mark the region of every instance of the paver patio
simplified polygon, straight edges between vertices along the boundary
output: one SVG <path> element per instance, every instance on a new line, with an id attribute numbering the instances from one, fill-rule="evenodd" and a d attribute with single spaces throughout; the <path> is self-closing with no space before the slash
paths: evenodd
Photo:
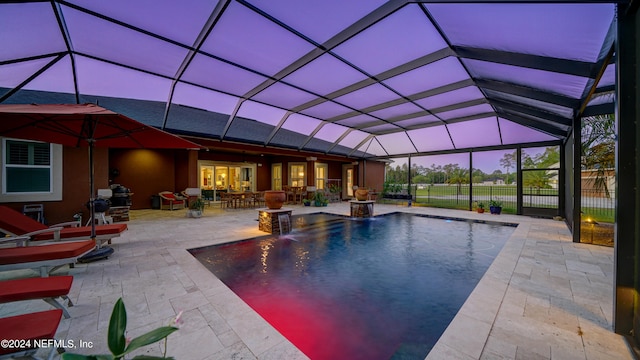
<path id="1" fill-rule="evenodd" d="M 257 211 L 240 209 L 221 210 L 215 207 L 206 209 L 202 219 L 185 218 L 185 211 L 132 210 L 129 231 L 113 241 L 114 255 L 107 260 L 60 269 L 54 274 L 70 274 L 75 277 L 70 297 L 76 305 L 69 309 L 71 319 L 63 319 L 57 333 L 57 339 L 94 342 L 95 348 L 73 350 L 82 353 L 107 353 L 106 332 L 113 304 L 122 296 L 128 313 L 128 337 L 134 337 L 158 326 L 166 325 L 178 312 L 183 311 L 184 325 L 168 339 L 168 354 L 178 359 L 301 359 L 307 358 L 188 253 L 187 249 L 265 235 L 258 230 Z M 397 211 L 520 223 L 515 231 L 456 317 L 429 355 L 428 359 L 633 359 L 622 337 L 612 332 L 613 248 L 571 243 L 571 235 L 564 222 L 511 215 L 495 216 L 464 211 L 376 204 L 375 214 Z M 48 305 L 41 301 L 25 301 L 0 305 L 0 317 L 48 309 Z M 322 211 L 346 215 L 350 212 L 347 203 L 334 204 L 324 208 L 292 206 L 294 214 Z M 137 352 L 161 356 L 164 346 L 160 342 Z M 0 272 L 0 278 L 36 276 L 32 271 Z"/>

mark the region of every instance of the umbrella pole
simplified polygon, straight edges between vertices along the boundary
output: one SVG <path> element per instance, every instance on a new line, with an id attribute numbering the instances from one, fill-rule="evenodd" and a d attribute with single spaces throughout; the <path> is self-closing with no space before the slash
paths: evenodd
<path id="1" fill-rule="evenodd" d="M 95 140 L 91 138 L 88 140 L 90 175 L 90 189 L 91 193 L 90 198 L 90 207 L 91 235 L 91 239 L 99 246 L 77 260 L 83 263 L 96 261 L 102 259 L 108 258 L 114 251 L 113 249 L 107 246 L 101 247 L 96 238 L 95 209 L 95 200 L 94 196 L 95 192 L 94 177 L 94 144 Z"/>
<path id="2" fill-rule="evenodd" d="M 90 210 L 91 232 L 91 239 L 96 241 L 95 215 L 95 200 L 94 196 L 95 192 L 94 187 L 94 156 L 93 152 L 95 139 L 88 139 L 89 162 L 90 172 Z"/>

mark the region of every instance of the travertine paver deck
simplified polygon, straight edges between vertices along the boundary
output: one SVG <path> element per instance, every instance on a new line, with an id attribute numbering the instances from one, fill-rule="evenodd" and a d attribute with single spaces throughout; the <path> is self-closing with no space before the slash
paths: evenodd
<path id="1" fill-rule="evenodd" d="M 173 211 L 147 210 L 132 211 L 129 229 L 122 237 L 114 239 L 115 254 L 107 260 L 59 270 L 55 273 L 75 275 L 70 298 L 77 304 L 69 309 L 72 319 L 62 319 L 56 338 L 90 341 L 96 345 L 93 349 L 75 349 L 84 353 L 108 353 L 106 338 L 107 326 L 113 305 L 119 297 L 123 297 L 129 316 L 128 336 L 133 337 L 170 321 L 179 311 L 183 311 L 184 325 L 168 339 L 168 354 L 178 359 L 300 359 L 307 358 L 189 254 L 186 249 L 264 235 L 258 231 L 256 210 L 222 210 L 214 207 L 206 209 L 202 219 L 185 218 L 184 210 Z M 572 243 L 564 222 L 506 215 L 494 216 L 472 212 L 375 204 L 375 214 L 399 211 L 515 222 L 520 224 L 431 353 L 428 359 L 633 359 L 623 339 L 612 332 L 613 248 Z M 0 317 L 47 309 L 48 305 L 40 300 L 0 305 Z M 294 213 L 323 211 L 349 215 L 349 204 L 343 203 L 321 208 L 293 206 Z M 0 279 L 38 275 L 30 271 L 0 272 Z M 164 346 L 156 343 L 137 352 L 161 356 Z"/>

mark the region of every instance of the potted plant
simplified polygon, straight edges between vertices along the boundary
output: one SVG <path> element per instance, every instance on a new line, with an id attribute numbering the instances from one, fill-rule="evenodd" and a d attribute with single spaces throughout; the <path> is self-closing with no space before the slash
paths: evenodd
<path id="1" fill-rule="evenodd" d="M 327 200 L 340 201 L 340 193 L 342 192 L 342 188 L 338 185 L 333 183 L 328 185 L 330 199 Z"/>
<path id="2" fill-rule="evenodd" d="M 203 199 L 199 198 L 196 198 L 190 202 L 188 212 L 188 217 L 199 218 L 201 217 L 204 210 L 205 203 Z"/>
<path id="3" fill-rule="evenodd" d="M 495 199 L 491 199 L 489 202 L 490 208 L 490 213 L 498 215 L 501 214 L 502 208 L 502 203 L 499 199 L 493 200 Z"/>
<path id="4" fill-rule="evenodd" d="M 478 213 L 484 213 L 485 209 L 484 210 L 485 206 L 483 202 L 479 202 L 477 205 L 476 209 Z"/>
<path id="5" fill-rule="evenodd" d="M 304 206 L 310 206 L 311 202 L 311 200 L 306 198 L 302 200 L 304 201 L 303 202 Z"/>
<path id="6" fill-rule="evenodd" d="M 328 203 L 328 200 L 325 195 L 323 191 L 316 191 L 313 198 L 314 204 L 317 207 L 324 206 L 325 202 Z"/>

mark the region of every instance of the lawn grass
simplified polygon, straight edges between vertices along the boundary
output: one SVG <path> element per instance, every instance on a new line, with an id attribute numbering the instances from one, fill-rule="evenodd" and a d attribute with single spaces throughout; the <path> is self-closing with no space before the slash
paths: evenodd
<path id="1" fill-rule="evenodd" d="M 447 208 L 465 210 L 469 210 L 469 186 L 465 185 L 460 188 L 460 195 L 456 185 L 446 185 L 442 186 L 430 186 L 426 188 L 416 190 L 416 202 L 421 206 L 427 206 L 439 208 Z M 515 186 L 505 186 L 496 185 L 492 186 L 473 186 L 473 197 L 482 199 L 488 212 L 488 199 L 500 199 L 503 203 L 503 212 L 509 214 L 516 214 L 516 207 L 515 198 L 517 194 L 517 190 Z M 583 217 L 588 216 L 595 221 L 601 223 L 614 223 L 614 209 L 605 207 L 582 207 Z M 543 189 L 544 195 L 551 196 L 557 195 L 557 190 L 553 189 Z M 536 204 L 537 207 L 555 207 L 555 205 L 543 204 Z M 531 195 L 536 195 L 535 190 Z M 525 206 L 529 203 L 525 201 Z M 525 194 L 525 200 L 528 194 Z"/>
<path id="2" fill-rule="evenodd" d="M 512 186 L 474 186 L 473 189 L 474 196 L 516 196 L 516 187 Z M 415 193 L 419 196 L 438 196 L 455 195 L 458 190 L 457 185 L 446 185 L 442 186 L 432 186 L 422 189 L 417 189 Z M 465 185 L 460 188 L 460 195 L 469 196 L 469 185 Z"/>
<path id="3" fill-rule="evenodd" d="M 597 222 L 606 223 L 615 223 L 615 213 L 613 209 L 609 209 L 586 207 L 582 207 L 582 217 L 584 221 L 589 218 Z"/>

